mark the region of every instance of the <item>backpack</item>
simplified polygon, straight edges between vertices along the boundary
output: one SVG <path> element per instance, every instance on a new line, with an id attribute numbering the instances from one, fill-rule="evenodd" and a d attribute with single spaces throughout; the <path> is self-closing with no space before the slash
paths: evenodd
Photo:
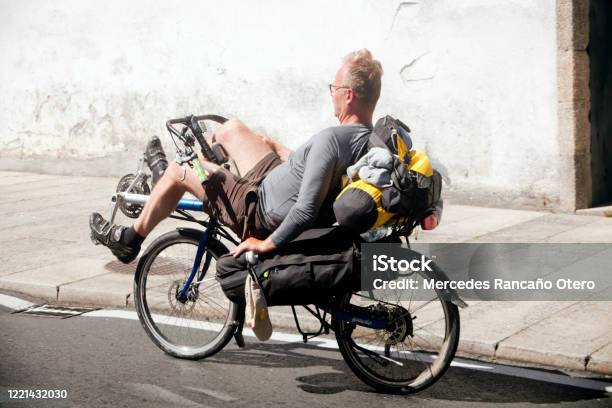
<path id="1" fill-rule="evenodd" d="M 427 155 L 423 152 L 412 148 L 412 141 L 410 137 L 410 129 L 400 120 L 387 115 L 376 122 L 368 143 L 368 149 L 375 147 L 388 149 L 392 154 L 391 185 L 380 187 L 360 179 L 352 182 L 345 186 L 335 200 L 333 207 L 338 225 L 350 228 L 356 232 L 363 233 L 388 224 L 395 223 L 417 222 L 433 211 L 440 198 L 442 182 L 441 176 L 432 166 Z"/>

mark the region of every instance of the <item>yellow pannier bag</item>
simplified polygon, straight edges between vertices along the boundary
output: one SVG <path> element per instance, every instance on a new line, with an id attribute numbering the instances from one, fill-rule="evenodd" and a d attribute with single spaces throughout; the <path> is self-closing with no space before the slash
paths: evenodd
<path id="1" fill-rule="evenodd" d="M 363 233 L 381 226 L 395 222 L 399 218 L 415 218 L 426 211 L 431 210 L 439 198 L 441 181 L 439 174 L 433 168 L 427 155 L 423 152 L 415 149 L 411 150 L 405 149 L 400 141 L 397 145 L 398 149 L 395 166 L 396 170 L 392 178 L 393 185 L 382 188 L 360 179 L 350 183 L 343 188 L 335 200 L 333 207 L 337 222 L 342 226 L 348 227 L 359 233 Z"/>

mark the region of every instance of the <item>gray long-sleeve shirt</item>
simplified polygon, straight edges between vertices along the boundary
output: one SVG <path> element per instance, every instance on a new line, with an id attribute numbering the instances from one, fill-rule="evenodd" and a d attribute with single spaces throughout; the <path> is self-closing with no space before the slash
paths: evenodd
<path id="1" fill-rule="evenodd" d="M 332 127 L 325 129 L 314 136 L 290 155 L 288 161 L 274 168 L 261 183 L 258 192 L 264 224 L 270 230 L 274 230 L 271 239 L 276 246 L 280 246 L 290 241 L 306 229 L 313 225 L 328 194 L 339 186 L 348 166 L 356 162 L 363 153 L 372 129 L 372 125 L 352 124 Z"/>

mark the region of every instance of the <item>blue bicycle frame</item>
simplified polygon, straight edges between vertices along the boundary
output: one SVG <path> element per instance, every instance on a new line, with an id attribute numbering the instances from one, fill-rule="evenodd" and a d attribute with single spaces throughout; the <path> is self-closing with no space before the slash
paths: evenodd
<path id="1" fill-rule="evenodd" d="M 205 250 L 208 241 L 219 225 L 215 219 L 211 218 L 208 223 L 200 238 L 196 255 L 190 274 L 179 292 L 177 299 L 180 301 L 186 301 L 191 286 L 197 275 L 196 285 L 203 280 L 210 266 L 211 258 L 210 253 L 206 252 L 206 256 L 204 257 Z M 317 304 L 316 307 L 328 313 L 335 318 L 357 325 L 375 329 L 385 329 L 388 325 L 388 319 L 376 318 L 367 313 L 357 314 L 351 313 L 328 304 Z M 177 210 L 203 211 L 203 206 L 202 201 L 183 199 L 178 202 Z M 200 268 L 203 256 L 204 260 L 204 265 Z"/>

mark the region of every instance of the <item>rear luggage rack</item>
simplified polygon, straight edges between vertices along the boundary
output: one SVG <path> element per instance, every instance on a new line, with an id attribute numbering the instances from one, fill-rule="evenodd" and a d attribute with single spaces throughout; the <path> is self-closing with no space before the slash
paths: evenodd
<path id="1" fill-rule="evenodd" d="M 314 316 L 320 323 L 320 327 L 318 331 L 314 332 L 304 332 L 300 326 L 298 317 L 294 305 L 291 305 L 291 307 L 298 332 L 302 335 L 304 344 L 305 342 L 306 344 L 308 340 L 319 336 L 323 334 L 327 335 L 330 331 L 330 326 L 325 319 L 328 313 L 325 310 L 321 315 L 321 309 L 315 305 L 315 310 L 313 310 L 307 305 L 303 305 L 301 306 Z"/>

